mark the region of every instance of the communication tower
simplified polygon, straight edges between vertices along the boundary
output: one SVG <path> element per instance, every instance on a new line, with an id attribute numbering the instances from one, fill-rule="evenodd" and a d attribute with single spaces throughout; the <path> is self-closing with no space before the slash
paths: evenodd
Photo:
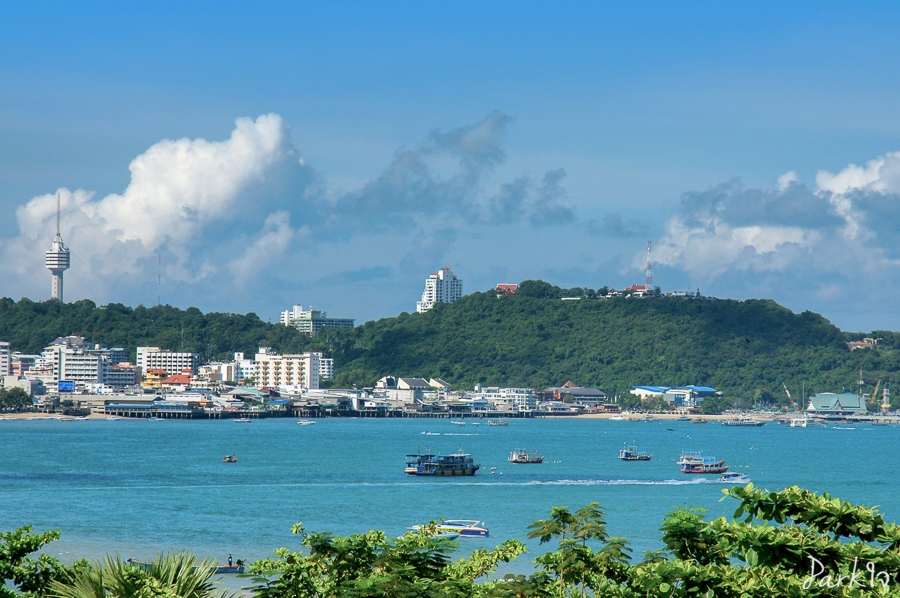
<path id="1" fill-rule="evenodd" d="M 647 257 L 646 272 L 645 285 L 647 291 L 650 291 L 652 286 L 652 275 L 651 252 L 651 243 L 649 240 L 648 243 Z"/>
<path id="2" fill-rule="evenodd" d="M 65 245 L 61 237 L 60 230 L 60 196 L 57 192 L 56 235 L 50 250 L 46 252 L 45 256 L 46 260 L 45 263 L 47 268 L 51 271 L 52 291 L 52 299 L 63 302 L 63 272 L 70 267 L 70 251 Z"/>

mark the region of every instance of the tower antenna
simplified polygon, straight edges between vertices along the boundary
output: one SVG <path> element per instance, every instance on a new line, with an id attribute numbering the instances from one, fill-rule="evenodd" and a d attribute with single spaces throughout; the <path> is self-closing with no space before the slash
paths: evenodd
<path id="1" fill-rule="evenodd" d="M 50 250 L 45 253 L 45 265 L 51 272 L 51 293 L 52 299 L 63 302 L 63 272 L 70 267 L 70 251 L 65 245 L 61 237 L 60 229 L 61 209 L 60 193 L 58 191 L 57 195 L 56 234 Z"/>
<path id="2" fill-rule="evenodd" d="M 647 291 L 651 290 L 652 284 L 652 275 L 651 252 L 651 241 L 648 241 L 647 257 L 646 272 L 645 285 Z"/>
<path id="3" fill-rule="evenodd" d="M 58 192 L 56 197 L 57 201 L 56 227 L 56 235 L 60 237 L 60 214 L 61 210 L 60 197 L 60 193 Z"/>

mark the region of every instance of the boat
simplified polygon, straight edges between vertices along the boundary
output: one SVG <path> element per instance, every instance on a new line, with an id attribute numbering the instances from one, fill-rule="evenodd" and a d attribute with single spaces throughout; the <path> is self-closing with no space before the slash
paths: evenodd
<path id="1" fill-rule="evenodd" d="M 155 417 L 150 417 L 149 416 L 148 421 L 155 422 L 162 421 L 161 418 Z"/>
<path id="2" fill-rule="evenodd" d="M 443 520 L 437 525 L 438 532 L 455 533 L 460 537 L 489 537 L 489 532 L 482 521 L 474 520 L 467 520 L 452 519 L 448 520 Z M 424 526 L 416 525 L 409 528 L 417 531 Z"/>
<path id="3" fill-rule="evenodd" d="M 761 420 L 756 420 L 749 418 L 734 418 L 722 420 L 721 424 L 725 426 L 742 426 L 757 427 L 765 425 L 766 422 Z"/>
<path id="4" fill-rule="evenodd" d="M 222 461 L 224 463 L 232 463 L 237 462 L 237 460 L 236 455 L 228 454 L 230 455 L 225 455 L 225 456 Z"/>
<path id="5" fill-rule="evenodd" d="M 889 422 L 885 420 L 873 420 L 870 425 L 877 426 L 888 426 Z"/>
<path id="6" fill-rule="evenodd" d="M 312 425 L 316 424 L 316 422 L 312 420 L 305 419 L 301 419 L 297 421 L 298 426 L 299 425 Z"/>
<path id="7" fill-rule="evenodd" d="M 690 420 L 692 419 L 684 415 L 682 415 L 675 419 L 677 420 L 674 421 L 688 422 L 692 421 Z"/>
<path id="8" fill-rule="evenodd" d="M 466 422 L 458 421 L 454 421 L 452 419 L 450 423 L 456 425 L 461 426 L 465 426 L 466 424 Z"/>
<path id="9" fill-rule="evenodd" d="M 454 540 L 456 539 L 461 535 L 457 532 L 453 531 L 439 531 L 429 537 L 436 539 Z M 409 529 L 418 532 L 421 528 L 426 526 L 415 525 L 410 527 Z"/>
<path id="10" fill-rule="evenodd" d="M 700 417 L 694 417 L 696 418 L 691 418 L 690 421 L 693 424 L 704 424 L 708 423 L 708 419 Z"/>
<path id="11" fill-rule="evenodd" d="M 476 426 L 480 426 L 480 422 L 471 422 L 471 425 Z"/>
<path id="12" fill-rule="evenodd" d="M 241 574 L 245 572 L 245 568 L 242 560 L 237 560 L 234 565 L 219 565 L 216 569 L 215 574 Z"/>
<path id="13" fill-rule="evenodd" d="M 460 449 L 457 453 L 446 455 L 434 455 L 429 451 L 425 454 L 415 454 L 407 455 L 405 473 L 420 476 L 471 476 L 480 468 L 480 464 L 475 464 L 470 454 L 463 453 Z"/>
<path id="14" fill-rule="evenodd" d="M 644 417 L 639 421 L 648 422 L 654 422 L 658 419 L 651 415 L 648 415 Z"/>
<path id="15" fill-rule="evenodd" d="M 802 417 L 790 419 L 790 427 L 798 427 L 802 428 L 813 427 L 824 427 L 825 424 L 817 421 L 805 415 Z"/>
<path id="16" fill-rule="evenodd" d="M 626 444 L 624 448 L 620 450 L 618 458 L 625 461 L 650 461 L 653 455 L 645 452 L 639 452 L 635 446 Z"/>
<path id="17" fill-rule="evenodd" d="M 249 418 L 236 418 L 232 421 L 235 423 L 250 423 L 253 421 Z"/>
<path id="18" fill-rule="evenodd" d="M 538 454 L 538 452 L 528 453 L 526 449 L 517 449 L 510 453 L 510 456 L 508 460 L 512 463 L 525 464 L 537 464 L 542 463 L 544 457 Z"/>
<path id="19" fill-rule="evenodd" d="M 736 472 L 730 472 L 724 474 L 715 480 L 715 481 L 719 483 L 738 484 L 746 484 L 751 481 L 750 477 L 745 474 Z"/>
<path id="20" fill-rule="evenodd" d="M 488 425 L 491 426 L 508 426 L 509 424 L 510 423 L 502 419 L 489 419 L 488 421 Z"/>
<path id="21" fill-rule="evenodd" d="M 681 473 L 692 474 L 723 474 L 728 471 L 729 466 L 724 464 L 726 460 L 718 460 L 714 457 L 710 456 L 701 456 L 699 461 L 695 460 L 688 461 L 682 464 L 681 469 Z"/>
<path id="22" fill-rule="evenodd" d="M 608 420 L 613 421 L 625 421 L 625 417 L 621 415 L 611 415 L 608 419 Z"/>

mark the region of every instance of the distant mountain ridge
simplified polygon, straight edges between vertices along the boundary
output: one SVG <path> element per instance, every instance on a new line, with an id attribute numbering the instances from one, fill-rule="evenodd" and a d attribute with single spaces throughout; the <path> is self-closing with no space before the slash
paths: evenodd
<path id="1" fill-rule="evenodd" d="M 87 300 L 66 304 L 0 298 L 0 339 L 11 342 L 12 349 L 35 354 L 56 337 L 75 333 L 107 347 L 125 347 L 132 355 L 136 346 L 151 345 L 200 353 L 205 359 L 230 359 L 237 350 L 252 356 L 260 345 L 268 345 L 283 353 L 317 350 L 335 358 L 335 387 L 370 386 L 384 375 L 439 377 L 462 389 L 480 385 L 542 388 L 571 381 L 621 395 L 636 385 L 709 385 L 723 390 L 727 396 L 751 396 L 764 388 L 779 396 L 784 381 L 796 398 L 805 379 L 807 392 L 857 390 L 858 369 L 862 363 L 868 393 L 880 378 L 883 386 L 897 386 L 900 335 L 886 330 L 871 333 L 882 339 L 877 349 L 849 351 L 845 343 L 861 336 L 842 332 L 817 313 L 794 313 L 770 300 L 723 300 L 707 298 L 585 298 L 578 300 L 524 296 L 498 297 L 491 291 L 466 296 L 452 304 L 438 304 L 433 310 L 371 321 L 350 330 L 325 329 L 313 340 L 289 327 L 264 322 L 255 314 L 201 313 L 197 308 L 98 306 Z"/>

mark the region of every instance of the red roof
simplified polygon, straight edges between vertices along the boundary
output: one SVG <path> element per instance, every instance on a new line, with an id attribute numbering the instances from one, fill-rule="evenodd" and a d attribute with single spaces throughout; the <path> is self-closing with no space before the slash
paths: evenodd
<path id="1" fill-rule="evenodd" d="M 183 375 L 173 375 L 161 381 L 161 384 L 171 384 L 175 385 L 180 384 L 190 384 L 191 380 L 189 376 Z"/>

